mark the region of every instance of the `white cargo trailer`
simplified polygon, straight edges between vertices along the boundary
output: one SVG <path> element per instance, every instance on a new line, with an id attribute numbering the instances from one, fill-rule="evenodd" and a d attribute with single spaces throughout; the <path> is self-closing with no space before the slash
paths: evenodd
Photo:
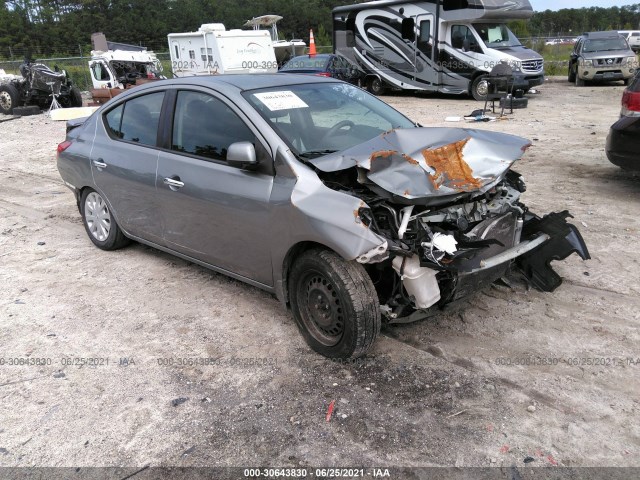
<path id="1" fill-rule="evenodd" d="M 268 31 L 247 31 L 236 29 L 227 31 L 222 23 L 202 24 L 197 32 L 179 33 L 172 33 L 168 35 L 168 40 L 173 74 L 177 77 L 218 74 L 263 73 L 273 73 L 277 71 L 277 63 L 271 38 Z"/>

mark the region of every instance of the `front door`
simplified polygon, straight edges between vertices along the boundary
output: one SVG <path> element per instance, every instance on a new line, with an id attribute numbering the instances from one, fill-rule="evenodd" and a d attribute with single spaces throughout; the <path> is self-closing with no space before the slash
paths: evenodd
<path id="1" fill-rule="evenodd" d="M 438 71 L 437 64 L 434 58 L 434 37 L 433 33 L 434 23 L 434 16 L 430 14 L 422 14 L 415 17 L 416 33 L 414 41 L 414 56 L 415 78 L 420 81 L 432 85 L 437 85 L 439 76 Z"/>
<path id="2" fill-rule="evenodd" d="M 273 181 L 272 160 L 254 132 L 232 107 L 220 98 L 203 91 L 183 90 L 177 92 L 170 146 L 170 151 L 163 151 L 159 158 L 157 180 L 157 198 L 164 217 L 164 238 L 167 246 L 181 253 L 269 286 L 273 284 L 271 262 L 270 243 L 266 236 L 269 229 L 269 203 Z M 254 171 L 245 170 L 225 163 L 228 146 L 238 141 L 251 141 L 256 147 L 260 163 Z"/>

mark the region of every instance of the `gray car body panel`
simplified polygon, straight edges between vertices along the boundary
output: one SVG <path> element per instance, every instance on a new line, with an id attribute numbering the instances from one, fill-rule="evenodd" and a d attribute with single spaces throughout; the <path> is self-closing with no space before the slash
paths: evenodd
<path id="1" fill-rule="evenodd" d="M 515 161 L 519 159 L 530 144 L 526 139 L 506 134 L 468 129 L 434 128 L 418 128 L 414 129 L 403 129 L 387 132 L 371 140 L 338 153 L 324 156 L 310 161 L 317 168 L 326 172 L 338 171 L 356 166 L 366 171 L 367 178 L 388 192 L 409 199 L 424 198 L 424 205 L 442 203 L 441 197 L 447 197 L 445 201 L 451 201 L 451 197 L 470 192 L 481 194 L 495 186 L 503 177 Z"/>
<path id="2" fill-rule="evenodd" d="M 134 144 L 109 138 L 101 115 L 115 105 L 135 96 L 173 87 L 207 89 L 241 111 L 254 111 L 239 93 L 246 87 L 256 88 L 303 83 L 307 80 L 298 75 L 277 74 L 258 76 L 234 76 L 232 85 L 222 78 L 204 77 L 159 82 L 133 89 L 109 101 L 71 134 L 76 140 L 58 159 L 58 168 L 65 183 L 75 189 L 78 199 L 83 188 L 89 187 L 101 192 L 116 220 L 127 236 L 273 292 L 282 299 L 283 269 L 286 254 L 299 243 L 310 242 L 325 245 L 349 261 L 383 243 L 384 239 L 360 223 L 357 212 L 364 203 L 356 197 L 327 188 L 309 167 L 299 162 L 269 124 L 257 114 L 248 119 L 248 124 L 266 144 L 273 158 L 279 153 L 292 177 L 269 176 L 214 162 L 207 162 L 166 150 Z M 180 157 L 180 164 L 196 166 L 190 173 L 184 167 L 179 173 L 189 175 L 187 183 L 193 193 L 169 191 L 162 178 L 179 168 L 166 166 L 172 157 Z M 109 149 L 121 153 L 122 163 L 115 162 L 98 172 L 91 162 L 104 157 Z M 216 183 L 217 192 L 212 193 L 206 172 L 217 171 L 225 176 L 225 181 Z M 141 156 L 145 157 L 144 166 L 129 163 L 127 159 Z M 126 186 L 115 187 L 116 178 L 125 180 Z M 322 78 L 312 78 L 307 83 L 324 82 Z M 190 244 L 185 237 L 196 238 Z M 120 209 L 130 209 L 125 216 Z M 264 182 L 260 187 L 258 177 Z"/>

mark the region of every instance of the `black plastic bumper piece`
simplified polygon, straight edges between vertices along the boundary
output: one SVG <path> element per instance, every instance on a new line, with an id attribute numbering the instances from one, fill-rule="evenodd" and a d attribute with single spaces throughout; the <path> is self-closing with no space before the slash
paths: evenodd
<path id="1" fill-rule="evenodd" d="M 552 292 L 562 284 L 562 278 L 549 266 L 552 260 L 563 260 L 573 253 L 577 253 L 584 261 L 591 258 L 586 245 L 578 229 L 565 220 L 572 217 L 567 210 L 559 213 L 551 213 L 541 218 L 535 216 L 525 223 L 522 234 L 522 239 L 530 239 L 541 233 L 547 233 L 551 238 L 539 247 L 517 258 L 516 263 L 532 285 L 542 291 Z"/>

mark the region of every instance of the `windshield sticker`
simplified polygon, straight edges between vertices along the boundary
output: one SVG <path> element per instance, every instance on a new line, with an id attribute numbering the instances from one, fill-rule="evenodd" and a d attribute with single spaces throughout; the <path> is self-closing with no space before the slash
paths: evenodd
<path id="1" fill-rule="evenodd" d="M 266 106 L 269 110 L 274 111 L 304 108 L 308 108 L 308 105 L 294 93 L 290 91 L 279 91 L 275 92 L 254 93 L 254 96 Z"/>

